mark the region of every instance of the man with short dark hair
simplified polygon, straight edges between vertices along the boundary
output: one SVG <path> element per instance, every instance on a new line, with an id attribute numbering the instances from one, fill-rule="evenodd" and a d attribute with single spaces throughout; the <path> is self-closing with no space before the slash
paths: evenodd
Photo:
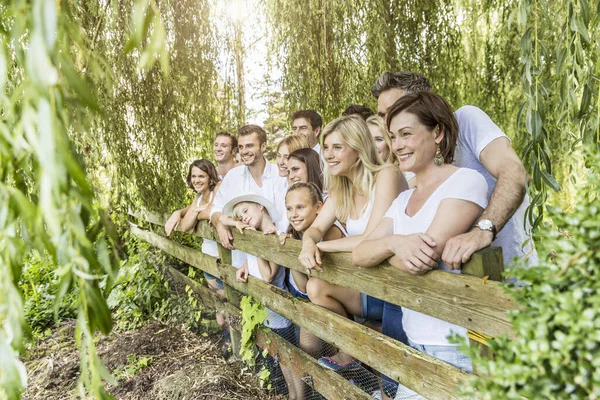
<path id="1" fill-rule="evenodd" d="M 346 108 L 342 114 L 342 116 L 354 115 L 358 115 L 359 116 L 364 120 L 366 121 L 370 116 L 374 115 L 374 112 L 368 107 L 364 105 L 352 104 Z"/>
<path id="2" fill-rule="evenodd" d="M 241 165 L 230 170 L 223 180 L 215 196 L 211 209 L 211 222 L 216 228 L 219 235 L 219 240 L 223 246 L 229 249 L 234 249 L 231 243 L 232 237 L 230 229 L 220 222 L 224 205 L 236 197 L 247 194 L 257 194 L 265 198 L 277 207 L 280 216 L 285 217 L 284 203 L 287 181 L 286 177 L 280 177 L 276 164 L 269 163 L 264 156 L 267 145 L 267 139 L 266 132 L 258 125 L 245 125 L 238 130 L 238 150 L 241 156 Z M 233 265 L 238 267 L 241 265 Z"/>
<path id="3" fill-rule="evenodd" d="M 529 202 L 525 187 L 527 175 L 521 161 L 512 148 L 508 138 L 486 113 L 474 106 L 463 106 L 455 112 L 459 127 L 459 136 L 453 164 L 459 167 L 475 169 L 485 177 L 489 187 L 489 204 L 471 231 L 453 238 L 446 243 L 442 258 L 449 268 L 457 269 L 470 258 L 473 253 L 491 244 L 502 247 L 505 265 L 510 265 L 516 256 L 528 265 L 536 265 L 538 261 L 537 254 L 524 225 L 524 214 Z M 378 114 L 385 118 L 388 108 L 405 94 L 431 90 L 429 80 L 421 74 L 408 71 L 386 72 L 372 86 L 372 95 L 378 99 Z M 423 241 L 422 246 L 428 245 Z"/>
<path id="4" fill-rule="evenodd" d="M 318 137 L 321 131 L 323 123 L 322 118 L 315 110 L 300 110 L 293 113 L 292 118 L 292 134 L 303 136 L 307 141 L 312 149 L 321 155 L 321 149 L 318 141 Z"/>
<path id="5" fill-rule="evenodd" d="M 237 165 L 235 158 L 235 154 L 237 150 L 237 139 L 231 133 L 224 131 L 219 131 L 216 135 L 213 147 L 213 151 L 217 165 L 217 172 L 220 179 L 223 179 L 228 172 Z"/>

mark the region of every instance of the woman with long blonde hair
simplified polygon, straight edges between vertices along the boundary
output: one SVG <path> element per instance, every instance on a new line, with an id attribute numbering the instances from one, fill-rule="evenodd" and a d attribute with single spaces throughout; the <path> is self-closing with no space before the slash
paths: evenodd
<path id="1" fill-rule="evenodd" d="M 379 223 L 394 199 L 404 190 L 408 188 L 405 178 L 395 166 L 382 163 L 366 123 L 358 116 L 347 116 L 336 119 L 326 126 L 322 134 L 321 143 L 325 162 L 324 169 L 324 181 L 329 193 L 329 197 L 311 227 L 304 232 L 302 249 L 298 259 L 308 270 L 313 269 L 321 270 L 321 252 L 335 252 L 352 251 Z M 356 316 L 371 320 L 380 320 L 382 316 L 382 301 L 336 285 L 311 277 L 307 284 L 307 292 L 312 302 L 344 316 Z M 344 368 L 356 361 L 344 354 L 339 353 L 333 357 L 324 357 L 319 360 L 324 366 L 337 370 Z M 324 235 L 337 220 L 346 224 L 347 237 L 335 240 L 321 241 Z"/>

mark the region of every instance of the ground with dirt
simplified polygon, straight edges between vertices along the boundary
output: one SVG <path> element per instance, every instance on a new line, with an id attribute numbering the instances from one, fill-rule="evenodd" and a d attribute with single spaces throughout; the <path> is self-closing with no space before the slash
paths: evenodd
<path id="1" fill-rule="evenodd" d="M 221 355 L 222 337 L 218 335 L 203 337 L 178 327 L 153 322 L 138 329 L 121 333 L 114 332 L 107 336 L 100 336 L 97 345 L 98 353 L 119 384 L 106 388 L 118 399 L 257 399 L 276 398 L 268 396 L 260 389 L 257 378 L 240 362 L 227 360 Z M 28 391 L 23 395 L 23 399 L 64 399 L 73 398 L 79 372 L 79 357 L 74 338 L 74 320 L 60 323 L 50 336 L 37 343 L 35 347 L 25 354 L 24 361 L 29 375 Z"/>

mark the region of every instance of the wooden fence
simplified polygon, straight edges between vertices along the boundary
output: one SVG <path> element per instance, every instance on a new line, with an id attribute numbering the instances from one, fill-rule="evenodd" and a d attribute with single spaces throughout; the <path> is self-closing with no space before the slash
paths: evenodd
<path id="1" fill-rule="evenodd" d="M 206 255 L 199 251 L 176 243 L 160 235 L 130 222 L 132 233 L 174 257 L 196 268 L 221 278 L 225 286 L 226 300 L 187 276 L 175 271 L 174 277 L 192 288 L 206 304 L 234 316 L 239 316 L 239 295 L 249 295 L 306 330 L 429 399 L 457 398 L 456 389 L 467 375 L 457 368 L 413 349 L 372 329 L 310 303 L 295 298 L 288 293 L 256 278 L 249 277 L 248 283 L 236 282 L 236 269 L 231 266 L 231 252 L 219 245 L 219 259 Z M 501 249 L 490 247 L 476 253 L 463 267 L 461 275 L 436 270 L 419 277 L 406 274 L 386 263 L 370 268 L 353 267 L 349 253 L 326 253 L 323 257 L 323 272 L 313 271 L 312 275 L 329 282 L 361 292 L 464 327 L 479 336 L 513 335 L 506 311 L 516 308 L 514 301 L 505 294 L 500 282 L 503 266 Z M 272 333 L 260 331 L 256 338 L 257 345 L 278 356 L 281 364 L 292 370 L 296 376 L 311 375 L 315 389 L 329 399 L 367 399 L 371 397 L 339 375 L 322 367 L 309 355 Z M 301 246 L 301 241 L 289 239 L 282 246 L 276 236 L 249 231 L 243 235 L 233 231 L 235 248 L 301 272 L 306 272 L 297 259 Z M 149 212 L 129 213 L 141 221 L 160 226 L 152 229 L 161 232 L 168 215 L 157 215 Z M 205 222 L 199 222 L 194 234 L 203 238 L 216 240 L 218 234 Z M 232 329 L 232 347 L 239 350 L 239 331 Z M 487 347 L 472 339 L 470 344 L 485 353 Z"/>

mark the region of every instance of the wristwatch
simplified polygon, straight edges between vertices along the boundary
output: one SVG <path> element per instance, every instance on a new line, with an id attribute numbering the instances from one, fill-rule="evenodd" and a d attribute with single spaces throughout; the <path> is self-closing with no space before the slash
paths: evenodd
<path id="1" fill-rule="evenodd" d="M 487 231 L 492 232 L 493 236 L 493 237 L 492 241 L 496 239 L 497 231 L 495 224 L 490 220 L 486 219 L 482 219 L 475 224 L 475 228 L 476 227 L 483 231 Z"/>

